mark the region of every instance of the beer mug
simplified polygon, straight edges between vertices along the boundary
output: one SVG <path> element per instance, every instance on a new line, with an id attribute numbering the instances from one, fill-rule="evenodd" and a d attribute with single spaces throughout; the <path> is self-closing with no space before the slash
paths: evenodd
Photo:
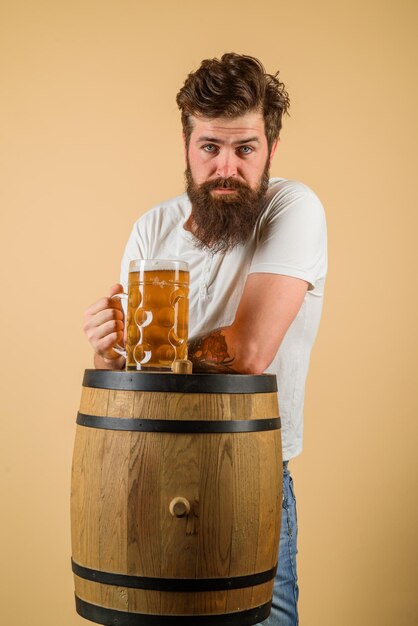
<path id="1" fill-rule="evenodd" d="M 171 371 L 173 362 L 187 359 L 189 274 L 188 264 L 182 261 L 154 259 L 156 260 L 134 260 L 129 263 L 128 294 L 118 294 L 114 297 L 127 298 L 127 310 L 125 319 L 126 329 L 126 350 L 117 345 L 113 348 L 126 358 L 126 370 L 157 371 Z"/>

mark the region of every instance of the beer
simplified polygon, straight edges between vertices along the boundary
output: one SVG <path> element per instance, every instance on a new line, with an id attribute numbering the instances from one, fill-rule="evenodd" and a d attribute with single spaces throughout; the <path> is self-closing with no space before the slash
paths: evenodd
<path id="1" fill-rule="evenodd" d="M 179 261 L 149 260 L 139 260 L 130 262 L 128 285 L 127 329 L 126 348 L 126 370 L 161 371 L 171 371 L 171 366 L 174 360 L 187 358 L 189 273 L 187 264 Z"/>

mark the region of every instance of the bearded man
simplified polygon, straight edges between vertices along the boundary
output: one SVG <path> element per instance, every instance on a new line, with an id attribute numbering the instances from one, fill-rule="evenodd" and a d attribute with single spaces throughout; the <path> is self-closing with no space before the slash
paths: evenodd
<path id="1" fill-rule="evenodd" d="M 264 626 L 295 626 L 298 622 L 298 588 L 296 568 L 297 538 L 296 503 L 288 462 L 302 451 L 304 389 L 311 349 L 319 326 L 327 268 L 326 225 L 323 207 L 315 194 L 304 184 L 279 178 L 269 178 L 269 166 L 278 145 L 283 115 L 288 112 L 289 98 L 284 86 L 277 77 L 266 73 L 262 64 L 256 58 L 230 53 L 219 59 L 204 60 L 199 68 L 188 76 L 177 97 L 182 119 L 186 166 L 187 193 L 156 206 L 138 220 L 128 241 L 122 261 L 121 284 L 111 287 L 109 298 L 103 298 L 86 310 L 84 330 L 95 351 L 95 367 L 103 369 L 124 369 L 124 360 L 112 348 L 123 340 L 123 316 L 118 303 L 110 297 L 126 288 L 129 262 L 134 259 L 177 258 L 188 262 L 190 270 L 189 322 L 189 356 L 195 372 L 258 374 L 268 371 L 277 375 L 282 425 L 283 459 L 283 503 L 278 572 L 275 579 L 272 611 Z"/>

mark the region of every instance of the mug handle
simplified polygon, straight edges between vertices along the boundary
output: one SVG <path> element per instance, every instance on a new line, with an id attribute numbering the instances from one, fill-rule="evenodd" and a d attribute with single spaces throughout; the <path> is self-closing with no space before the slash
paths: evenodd
<path id="1" fill-rule="evenodd" d="M 126 349 L 122 346 L 118 344 L 115 344 L 112 349 L 118 354 L 121 356 L 125 357 L 125 360 L 127 357 L 127 353 Z M 111 295 L 111 299 L 119 299 L 120 301 L 123 299 L 128 299 L 128 294 L 124 293 L 120 293 L 112 296 Z"/>

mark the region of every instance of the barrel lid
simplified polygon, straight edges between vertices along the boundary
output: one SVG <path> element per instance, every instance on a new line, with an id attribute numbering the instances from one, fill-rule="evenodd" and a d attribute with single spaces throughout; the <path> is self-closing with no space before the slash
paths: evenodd
<path id="1" fill-rule="evenodd" d="M 180 374 L 149 372 L 118 371 L 89 369 L 84 372 L 83 386 L 85 387 L 121 390 L 190 393 L 223 393 L 227 394 L 242 393 L 268 393 L 277 391 L 277 385 L 276 376 L 271 374 L 253 375 L 225 374 Z"/>

